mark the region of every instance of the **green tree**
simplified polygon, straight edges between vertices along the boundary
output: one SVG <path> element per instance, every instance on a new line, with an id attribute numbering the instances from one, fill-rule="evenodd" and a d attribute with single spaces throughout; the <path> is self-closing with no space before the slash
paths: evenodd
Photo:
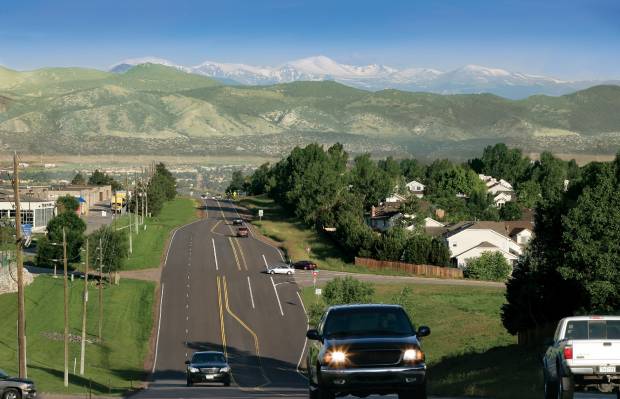
<path id="1" fill-rule="evenodd" d="M 387 176 L 395 182 L 401 175 L 400 164 L 393 159 L 394 158 L 390 156 L 383 160 L 378 161 L 378 167 L 385 172 Z"/>
<path id="2" fill-rule="evenodd" d="M 400 165 L 401 172 L 408 181 L 415 180 L 422 182 L 424 180 L 426 173 L 425 167 L 419 163 L 416 159 L 410 158 L 412 159 L 405 159 L 401 160 Z"/>
<path id="3" fill-rule="evenodd" d="M 518 184 L 516 187 L 518 202 L 522 204 L 527 208 L 534 208 L 542 197 L 542 193 L 540 185 L 537 181 L 533 180 L 527 180 Z"/>
<path id="4" fill-rule="evenodd" d="M 78 209 L 80 204 L 78 199 L 71 195 L 67 195 L 57 198 L 56 204 L 59 213 L 70 212 L 76 212 Z"/>
<path id="5" fill-rule="evenodd" d="M 385 232 L 375 243 L 375 257 L 380 260 L 402 261 L 405 248 L 409 234 L 408 231 L 400 227 L 392 227 Z"/>
<path id="6" fill-rule="evenodd" d="M 104 273 L 111 273 L 121 270 L 129 254 L 127 233 L 123 230 L 116 231 L 110 226 L 104 226 L 94 232 L 89 236 L 90 248 L 90 263 L 94 268 L 98 267 L 100 254 L 102 254 L 102 264 Z M 102 244 L 101 251 L 99 249 L 99 242 Z"/>
<path id="7" fill-rule="evenodd" d="M 85 185 L 86 183 L 86 179 L 79 171 L 73 178 L 71 181 L 71 184 L 74 185 Z"/>
<path id="8" fill-rule="evenodd" d="M 408 263 L 417 264 L 424 264 L 440 266 L 448 266 L 450 261 L 450 253 L 446 243 L 442 240 L 425 234 L 416 234 L 409 237 L 406 243 L 403 255 L 403 260 Z"/>
<path id="9" fill-rule="evenodd" d="M 328 306 L 347 304 L 370 303 L 372 301 L 375 290 L 371 283 L 360 281 L 351 277 L 342 278 L 338 277 L 326 283 L 322 293 L 323 299 Z"/>
<path id="10" fill-rule="evenodd" d="M 499 213 L 501 220 L 509 221 L 520 220 L 522 217 L 522 210 L 520 206 L 515 201 L 510 201 L 505 204 L 500 208 Z"/>
<path id="11" fill-rule="evenodd" d="M 489 251 L 481 253 L 480 257 L 468 260 L 466 268 L 464 270 L 465 277 L 470 279 L 494 281 L 506 281 L 511 274 L 512 268 L 505 258 L 500 252 Z"/>
<path id="12" fill-rule="evenodd" d="M 232 176 L 231 181 L 229 185 L 226 189 L 226 193 L 227 193 L 231 194 L 235 192 L 239 192 L 243 190 L 245 183 L 245 179 L 243 175 L 243 172 L 239 170 L 234 170 Z"/>
<path id="13" fill-rule="evenodd" d="M 372 161 L 369 154 L 364 154 L 355 158 L 353 167 L 350 173 L 350 183 L 352 186 L 351 191 L 363 198 L 364 209 L 367 209 L 385 199 L 394 187 L 389 175 L 378 167 L 376 163 Z"/>
<path id="14" fill-rule="evenodd" d="M 482 169 L 482 173 L 492 176 L 498 179 L 504 179 L 514 184 L 522 179 L 526 172 L 530 162 L 529 158 L 523 156 L 520 149 L 510 149 L 503 143 L 499 143 L 493 146 L 488 146 L 484 149 L 481 161 Z"/>
<path id="15" fill-rule="evenodd" d="M 119 183 L 112 177 L 96 169 L 90 177 L 89 176 L 88 183 L 90 185 L 99 186 L 110 185 L 112 190 L 115 191 L 122 189 L 122 185 Z"/>
<path id="16" fill-rule="evenodd" d="M 54 261 L 62 263 L 63 255 L 62 243 L 63 241 L 63 226 L 65 229 L 67 244 L 67 258 L 69 263 L 75 263 L 80 261 L 81 257 L 80 251 L 84 241 L 84 233 L 86 229 L 86 223 L 77 215 L 73 212 L 64 212 L 51 219 L 48 223 L 47 228 L 47 236 L 39 240 L 37 247 L 36 263 L 41 266 L 46 266 L 51 265 Z"/>

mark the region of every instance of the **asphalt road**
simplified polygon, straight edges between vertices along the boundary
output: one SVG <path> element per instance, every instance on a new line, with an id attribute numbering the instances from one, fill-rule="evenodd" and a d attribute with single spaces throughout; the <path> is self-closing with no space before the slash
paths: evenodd
<path id="1" fill-rule="evenodd" d="M 153 383 L 136 397 L 145 398 L 191 398 L 212 397 L 225 398 L 270 397 L 307 397 L 306 380 L 298 369 L 305 345 L 307 321 L 297 286 L 291 276 L 270 276 L 264 273 L 266 263 L 282 262 L 280 251 L 253 237 L 235 238 L 232 222 L 238 215 L 233 204 L 209 200 L 207 204 L 207 218 L 179 229 L 173 237 L 162 274 L 162 294 L 161 318 Z M 233 373 L 233 387 L 199 385 L 189 388 L 185 386 L 185 360 L 190 358 L 192 353 L 200 350 L 221 350 L 227 354 Z"/>
<path id="2" fill-rule="evenodd" d="M 253 237 L 243 238 L 234 237 L 233 219 L 239 216 L 234 205 L 225 201 L 207 200 L 207 218 L 181 228 L 173 236 L 162 274 L 161 314 L 152 384 L 134 398 L 307 398 L 307 382 L 299 370 L 305 359 L 307 321 L 295 279 L 288 276 L 270 276 L 264 273 L 266 265 L 283 261 L 280 252 L 274 247 Z M 226 353 L 233 371 L 233 383 L 231 387 L 216 385 L 199 385 L 189 388 L 185 384 L 185 360 L 198 350 L 220 350 Z M 602 398 L 611 396 L 577 394 L 578 398 Z M 384 399 L 392 399 L 396 396 L 383 396 Z"/>

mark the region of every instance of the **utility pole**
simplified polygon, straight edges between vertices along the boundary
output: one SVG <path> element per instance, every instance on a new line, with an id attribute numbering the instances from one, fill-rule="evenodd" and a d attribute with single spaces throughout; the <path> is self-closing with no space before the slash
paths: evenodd
<path id="1" fill-rule="evenodd" d="M 27 378 L 26 357 L 25 316 L 25 297 L 23 271 L 22 246 L 21 225 L 21 209 L 19 187 L 19 172 L 16 152 L 14 152 L 14 192 L 15 206 L 16 248 L 17 275 L 18 293 L 18 342 L 19 374 L 19 378 Z"/>
<path id="2" fill-rule="evenodd" d="M 98 330 L 98 334 L 99 342 L 102 343 L 102 333 L 103 311 L 103 284 L 102 263 L 103 259 L 102 248 L 102 240 L 100 236 L 99 243 L 99 250 L 100 254 L 99 259 L 99 315 Z"/>
<path id="3" fill-rule="evenodd" d="M 132 252 L 132 224 L 130 206 L 130 198 L 129 191 L 128 178 L 128 174 L 126 173 L 125 185 L 126 191 L 126 204 L 129 221 L 129 253 L 131 256 Z"/>
<path id="4" fill-rule="evenodd" d="M 139 235 L 139 209 L 140 211 L 139 204 L 139 200 L 140 196 L 138 192 L 139 188 L 138 187 L 138 181 L 135 173 L 134 172 L 134 177 L 135 197 L 136 201 L 135 206 L 135 226 L 136 234 Z"/>
<path id="5" fill-rule="evenodd" d="M 144 224 L 145 218 L 145 209 L 146 195 L 146 191 L 144 186 L 144 182 L 142 180 L 142 193 L 144 196 L 144 197 L 142 201 L 142 210 L 141 223 Z"/>
<path id="6" fill-rule="evenodd" d="M 89 262 L 89 240 L 87 237 L 86 242 L 86 256 L 84 276 L 84 285 L 83 302 L 82 329 L 81 344 L 80 367 L 80 375 L 84 375 L 85 361 L 85 352 L 86 330 L 87 311 L 88 293 L 88 284 Z"/>
<path id="7" fill-rule="evenodd" d="M 68 363 L 69 353 L 69 341 L 68 310 L 68 271 L 67 252 L 67 248 L 65 228 L 63 226 L 63 242 L 64 284 L 64 386 L 68 388 L 68 373 L 69 367 Z"/>

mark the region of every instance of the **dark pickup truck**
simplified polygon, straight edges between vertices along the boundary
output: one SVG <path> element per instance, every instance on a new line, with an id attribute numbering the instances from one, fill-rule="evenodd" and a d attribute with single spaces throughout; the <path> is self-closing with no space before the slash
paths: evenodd
<path id="1" fill-rule="evenodd" d="M 318 325 L 318 329 L 308 330 L 307 337 L 311 342 L 307 357 L 307 366 L 309 381 L 309 395 L 311 399 L 332 399 L 338 396 L 352 395 L 362 397 L 374 394 L 398 394 L 399 399 L 426 399 L 426 372 L 425 355 L 421 348 L 420 338 L 430 334 L 430 328 L 423 326 L 416 331 L 403 307 L 395 305 L 344 305 L 331 307 L 326 311 Z"/>

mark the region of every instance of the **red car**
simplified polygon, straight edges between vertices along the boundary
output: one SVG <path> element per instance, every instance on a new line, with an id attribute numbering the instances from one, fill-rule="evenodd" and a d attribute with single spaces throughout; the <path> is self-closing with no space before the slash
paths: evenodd
<path id="1" fill-rule="evenodd" d="M 239 227 L 237 230 L 237 237 L 248 237 L 249 231 L 247 227 Z"/>
<path id="2" fill-rule="evenodd" d="M 303 260 L 293 263 L 293 267 L 296 269 L 311 270 L 315 270 L 317 269 L 317 265 L 313 262 L 308 260 Z"/>

